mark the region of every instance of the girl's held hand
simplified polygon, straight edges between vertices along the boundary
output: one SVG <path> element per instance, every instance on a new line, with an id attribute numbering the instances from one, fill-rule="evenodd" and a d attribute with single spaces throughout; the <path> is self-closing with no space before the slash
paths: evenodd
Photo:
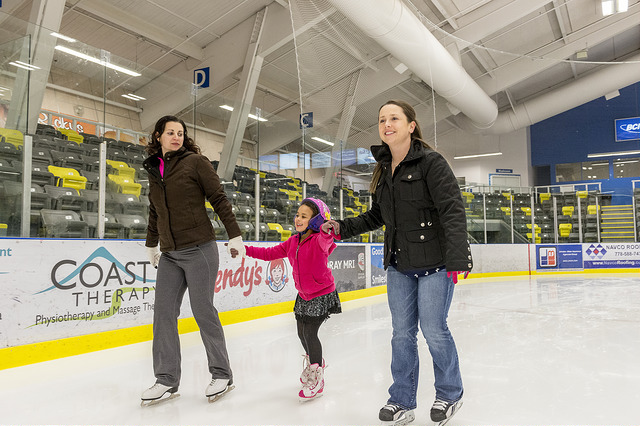
<path id="1" fill-rule="evenodd" d="M 468 277 L 469 273 L 469 271 L 451 271 L 446 273 L 449 278 L 452 278 L 454 284 L 457 284 L 459 275 L 463 275 L 463 279 L 465 279 Z"/>
<path id="2" fill-rule="evenodd" d="M 236 258 L 239 254 L 238 250 L 234 248 L 230 248 L 228 251 L 232 258 Z M 223 244 L 228 247 L 228 243 Z"/>
<path id="3" fill-rule="evenodd" d="M 331 233 L 331 229 L 335 235 L 339 235 L 340 233 L 340 227 L 339 223 L 333 220 L 328 220 L 321 225 L 321 230 L 327 234 Z"/>

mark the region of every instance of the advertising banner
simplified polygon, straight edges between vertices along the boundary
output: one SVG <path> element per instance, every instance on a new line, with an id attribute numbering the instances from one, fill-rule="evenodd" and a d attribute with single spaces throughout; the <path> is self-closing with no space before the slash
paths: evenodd
<path id="1" fill-rule="evenodd" d="M 338 245 L 329 258 L 328 266 L 332 271 L 338 292 L 352 291 L 366 288 L 365 246 L 353 245 Z"/>
<path id="2" fill-rule="evenodd" d="M 640 117 L 630 117 L 632 118 L 616 119 L 615 122 L 615 141 L 625 141 L 636 140 L 640 139 Z"/>
<path id="3" fill-rule="evenodd" d="M 640 243 L 592 243 L 590 244 L 583 244 L 584 252 L 584 268 L 633 268 L 640 267 Z"/>
<path id="4" fill-rule="evenodd" d="M 585 243 L 581 244 L 536 245 L 537 265 L 537 270 L 572 269 L 611 268 L 635 268 L 640 267 L 640 243 Z"/>
<path id="5" fill-rule="evenodd" d="M 152 323 L 157 270 L 151 266 L 142 241 L 70 240 L 0 239 L 0 348 L 47 341 Z M 297 294 L 292 276 L 292 269 L 287 259 L 280 259 L 268 262 L 250 258 L 232 259 L 227 253 L 223 243 L 218 243 L 220 266 L 215 282 L 214 304 L 220 312 L 294 300 Z M 365 259 L 365 245 L 338 245 L 328 260 L 339 292 L 365 288 L 368 271 Z M 180 318 L 187 318 L 192 316 L 187 290 L 182 304 Z M 275 243 L 251 243 L 257 246 L 273 246 Z"/>
<path id="6" fill-rule="evenodd" d="M 536 246 L 537 252 L 537 268 L 542 270 L 547 269 L 583 269 L 582 244 L 560 244 L 558 245 L 540 245 Z"/>
<path id="7" fill-rule="evenodd" d="M 384 268 L 384 244 L 375 244 L 370 246 L 371 258 L 371 286 L 373 287 L 387 284 L 387 274 Z"/>

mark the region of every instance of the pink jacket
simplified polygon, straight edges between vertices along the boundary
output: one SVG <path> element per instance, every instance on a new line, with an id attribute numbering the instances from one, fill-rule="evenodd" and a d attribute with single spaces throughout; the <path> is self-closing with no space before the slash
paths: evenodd
<path id="1" fill-rule="evenodd" d="M 304 300 L 310 300 L 316 297 L 330 293 L 335 290 L 335 283 L 331 271 L 327 265 L 329 256 L 336 247 L 333 235 L 322 232 L 314 232 L 299 244 L 300 234 L 296 234 L 280 244 L 272 247 L 261 247 L 245 246 L 247 256 L 267 261 L 287 257 L 293 268 L 293 277 L 296 289 Z"/>

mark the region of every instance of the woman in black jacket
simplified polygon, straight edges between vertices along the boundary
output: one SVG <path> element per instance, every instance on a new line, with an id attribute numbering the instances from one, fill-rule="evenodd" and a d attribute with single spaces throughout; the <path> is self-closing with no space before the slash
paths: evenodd
<path id="1" fill-rule="evenodd" d="M 445 159 L 422 141 L 422 137 L 414 109 L 404 101 L 388 101 L 379 110 L 379 134 L 383 144 L 370 148 L 377 161 L 370 188 L 373 198 L 372 208 L 358 217 L 326 222 L 322 228 L 326 233 L 333 227 L 336 235 L 347 238 L 385 226 L 384 264 L 387 269 L 387 292 L 393 327 L 391 368 L 393 383 L 389 389 L 390 398 L 379 414 L 380 420 L 392 422 L 397 425 L 406 424 L 414 420 L 419 366 L 417 343 L 418 324 L 432 354 L 435 379 L 436 398 L 431 410 L 432 421 L 440 422 L 450 418 L 461 405 L 463 389 L 456 347 L 447 325 L 447 317 L 458 275 L 464 273 L 465 277 L 472 267 L 471 251 L 467 238 L 465 212 L 456 178 Z"/>

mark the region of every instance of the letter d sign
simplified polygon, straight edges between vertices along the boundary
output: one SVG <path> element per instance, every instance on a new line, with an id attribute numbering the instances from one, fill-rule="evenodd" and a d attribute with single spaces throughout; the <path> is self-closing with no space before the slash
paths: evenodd
<path id="1" fill-rule="evenodd" d="M 199 69 L 194 70 L 194 85 L 199 88 L 205 88 L 209 87 L 210 66 L 205 68 Z"/>

